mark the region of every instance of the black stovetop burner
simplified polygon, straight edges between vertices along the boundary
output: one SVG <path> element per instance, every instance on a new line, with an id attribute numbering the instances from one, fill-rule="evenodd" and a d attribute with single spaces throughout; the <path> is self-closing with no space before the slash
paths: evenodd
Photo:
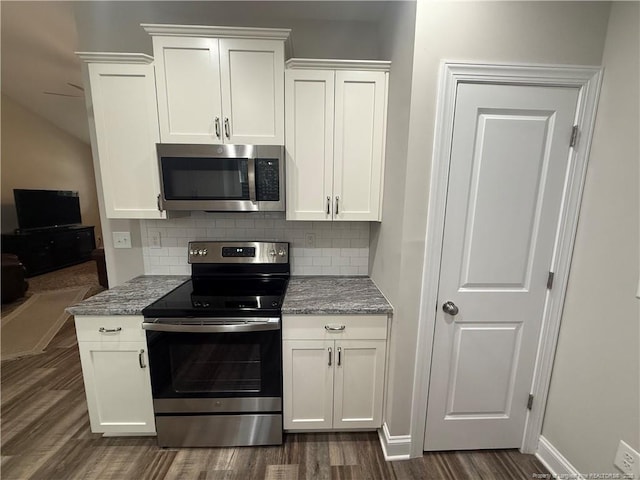
<path id="1" fill-rule="evenodd" d="M 288 244 L 267 242 L 189 242 L 189 260 L 192 265 L 192 278 L 142 310 L 143 316 L 160 318 L 179 317 L 268 317 L 279 316 L 289 277 Z"/>

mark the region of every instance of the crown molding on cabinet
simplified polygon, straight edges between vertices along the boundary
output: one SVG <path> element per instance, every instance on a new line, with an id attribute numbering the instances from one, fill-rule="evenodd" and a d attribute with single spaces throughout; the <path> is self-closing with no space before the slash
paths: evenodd
<path id="1" fill-rule="evenodd" d="M 352 60 L 322 59 L 293 58 L 284 62 L 287 69 L 343 70 L 351 70 L 382 71 L 389 72 L 391 65 L 391 61 L 363 60 Z"/>
<path id="2" fill-rule="evenodd" d="M 108 52 L 74 52 L 79 58 L 88 63 L 115 63 L 138 64 L 151 64 L 154 59 L 152 56 L 140 53 L 130 53 Z"/>
<path id="3" fill-rule="evenodd" d="M 242 38 L 280 40 L 288 40 L 292 29 L 278 28 L 238 27 L 210 26 L 184 25 L 149 24 L 141 24 L 141 26 L 150 36 L 180 36 L 228 38 Z"/>

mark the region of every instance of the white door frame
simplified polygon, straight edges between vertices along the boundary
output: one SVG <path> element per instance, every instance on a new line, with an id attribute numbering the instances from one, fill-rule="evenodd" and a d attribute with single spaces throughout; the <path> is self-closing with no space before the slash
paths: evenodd
<path id="1" fill-rule="evenodd" d="M 524 453 L 533 453 L 537 450 L 547 398 L 570 267 L 589 153 L 602 77 L 602 68 L 593 66 L 512 65 L 478 64 L 442 61 L 440 72 L 430 185 L 425 249 L 422 282 L 412 408 L 411 443 L 411 457 L 421 457 L 423 452 L 428 394 L 440 272 L 439 268 L 442 249 L 454 113 L 457 85 L 462 82 L 575 87 L 580 89 L 575 121 L 579 131 L 577 145 L 571 150 L 551 268 L 555 275 L 553 288 L 547 294 L 531 392 L 534 396 L 533 406 L 528 416 L 520 449 Z"/>

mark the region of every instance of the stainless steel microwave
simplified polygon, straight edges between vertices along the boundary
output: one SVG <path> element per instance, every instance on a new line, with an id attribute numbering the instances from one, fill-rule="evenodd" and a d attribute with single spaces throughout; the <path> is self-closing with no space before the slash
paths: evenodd
<path id="1" fill-rule="evenodd" d="M 157 144 L 161 189 L 158 201 L 159 210 L 247 211 L 285 211 L 284 175 L 284 147 L 271 145 L 225 145 Z"/>

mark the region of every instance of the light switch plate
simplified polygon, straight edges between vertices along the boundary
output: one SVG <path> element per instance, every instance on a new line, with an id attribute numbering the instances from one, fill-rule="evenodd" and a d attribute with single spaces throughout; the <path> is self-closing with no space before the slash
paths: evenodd
<path id="1" fill-rule="evenodd" d="M 127 249 L 131 248 L 131 236 L 130 232 L 112 232 L 112 236 L 113 240 L 114 248 L 119 249 Z"/>

